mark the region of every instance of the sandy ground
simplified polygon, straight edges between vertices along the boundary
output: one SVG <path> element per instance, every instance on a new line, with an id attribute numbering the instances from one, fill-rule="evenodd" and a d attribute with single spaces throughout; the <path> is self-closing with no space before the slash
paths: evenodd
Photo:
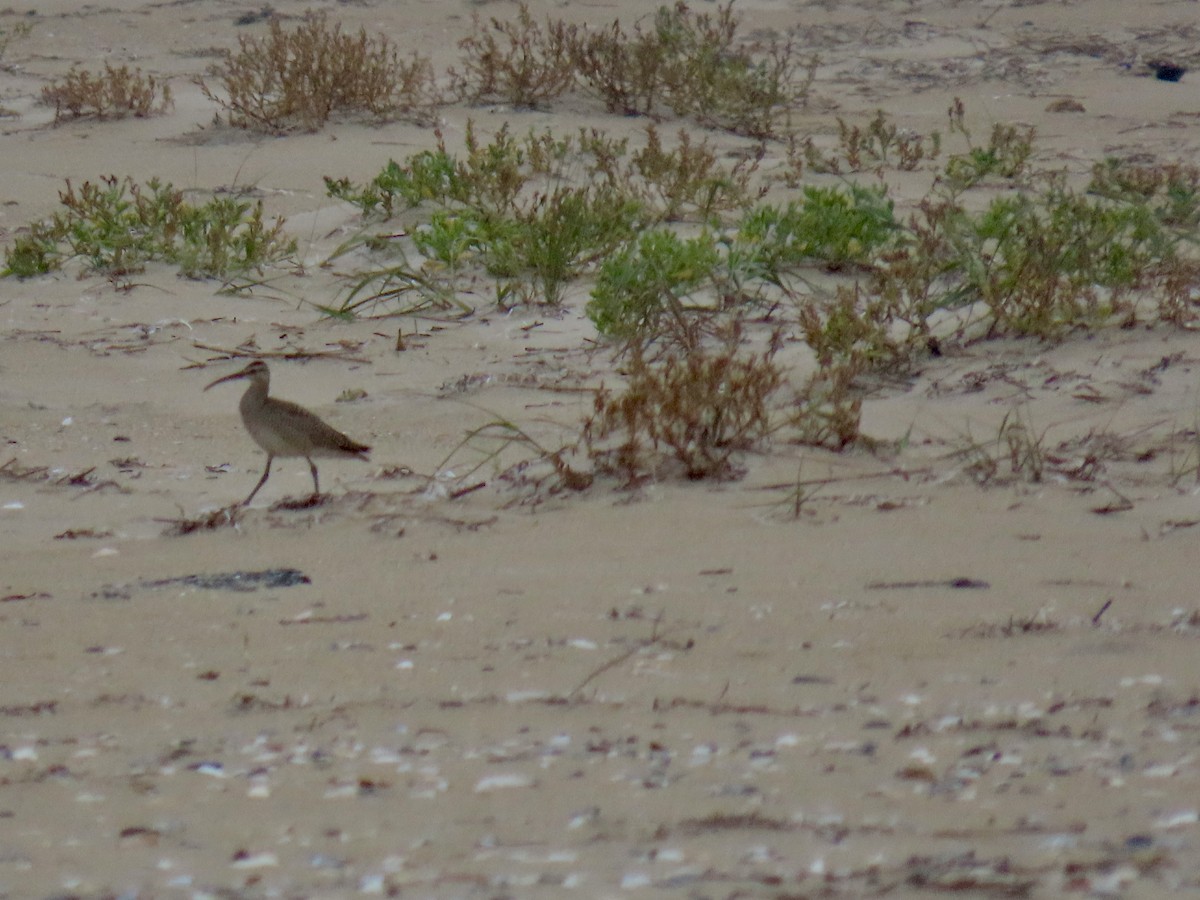
<path id="1" fill-rule="evenodd" d="M 0 896 L 564 897 L 1163 896 L 1200 890 L 1200 611 L 1194 571 L 1200 461 L 1200 342 L 1189 332 L 1159 328 L 1108 331 L 1054 345 L 994 341 L 937 360 L 866 400 L 863 431 L 884 441 L 908 437 L 895 457 L 777 445 L 746 460 L 743 480 L 716 485 L 663 482 L 632 495 L 602 481 L 579 495 L 548 497 L 480 470 L 481 489 L 450 499 L 474 459 L 448 455 L 469 430 L 506 415 L 551 446 L 572 436 L 591 401 L 586 391 L 612 371 L 607 353 L 592 351 L 578 291 L 562 308 L 496 312 L 482 295 L 470 320 L 326 322 L 313 310 L 339 290 L 334 273 L 315 267 L 290 292 L 238 299 L 153 267 L 128 292 L 73 273 L 0 284 L 0 868 Z M 53 209 L 64 178 L 154 174 L 190 189 L 255 184 L 272 214 L 286 215 L 306 261 L 319 264 L 354 217 L 324 196 L 323 174 L 368 179 L 388 160 L 434 144 L 427 128 L 334 125 L 318 134 L 261 139 L 212 127 L 214 107 L 189 80 L 244 32 L 233 23 L 252 3 L 114 1 L 97 8 L 52 0 L 0 12 L 0 26 L 35 24 L 2 60 L 0 239 Z M 791 29 L 824 59 L 801 129 L 828 140 L 838 115 L 866 117 L 881 107 L 915 130 L 938 128 L 957 95 L 984 133 L 994 120 L 1037 125 L 1039 159 L 1083 171 L 1106 153 L 1193 158 L 1200 143 L 1200 101 L 1192 74 L 1176 85 L 1143 76 L 1140 61 L 1160 55 L 1197 63 L 1195 2 L 906 3 L 751 0 L 738 6 L 747 29 Z M 328 352 L 328 358 L 274 363 L 274 389 L 374 447 L 372 463 L 325 461 L 320 472 L 332 499 L 307 510 L 272 505 L 310 489 L 303 461 L 283 461 L 238 526 L 171 537 L 170 527 L 241 499 L 264 463 L 236 418 L 237 385 L 200 389 L 239 364 L 225 352 L 254 341 L 262 352 Z M 162 118 L 53 126 L 38 91 L 72 66 L 106 60 L 173 78 L 177 107 Z M 510 5 L 370 0 L 317 6 L 450 64 L 473 11 L 507 16 Z M 480 126 L 640 129 L 577 98 L 549 114 L 449 107 L 442 126 L 452 147 L 471 117 Z M 1003 418 L 1017 415 L 1046 452 L 1041 483 L 1012 475 L 997 436 Z M 552 7 L 577 21 L 629 20 L 643 7 L 626 0 Z M 999 467 L 981 487 L 961 449 L 983 441 Z M 218 575 L 271 572 L 275 580 L 232 584 Z M 1084 112 L 1046 112 L 1060 98 L 1077 99 Z M 366 390 L 359 402 L 334 403 L 346 389 Z"/>

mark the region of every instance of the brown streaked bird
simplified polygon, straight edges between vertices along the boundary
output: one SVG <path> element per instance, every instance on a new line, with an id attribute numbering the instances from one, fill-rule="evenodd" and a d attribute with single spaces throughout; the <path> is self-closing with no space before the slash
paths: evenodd
<path id="1" fill-rule="evenodd" d="M 252 438 L 267 454 L 267 462 L 262 476 L 242 505 L 248 505 L 268 479 L 274 458 L 303 457 L 308 461 L 314 482 L 314 497 L 320 497 L 318 471 L 313 457 L 366 458 L 371 447 L 356 442 L 298 404 L 269 396 L 270 374 L 268 366 L 262 360 L 255 360 L 238 372 L 216 379 L 205 387 L 205 391 L 221 383 L 246 378 L 251 383 L 240 400 L 239 409 L 244 426 Z"/>

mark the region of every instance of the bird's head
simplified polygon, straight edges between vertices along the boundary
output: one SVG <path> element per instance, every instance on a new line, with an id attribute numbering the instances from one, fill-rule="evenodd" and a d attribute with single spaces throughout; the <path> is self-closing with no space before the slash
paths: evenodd
<path id="1" fill-rule="evenodd" d="M 269 384 L 270 375 L 268 365 L 261 360 L 254 360 L 241 370 L 237 372 L 218 378 L 205 387 L 205 391 L 219 384 L 240 379 L 249 379 L 253 381 Z"/>

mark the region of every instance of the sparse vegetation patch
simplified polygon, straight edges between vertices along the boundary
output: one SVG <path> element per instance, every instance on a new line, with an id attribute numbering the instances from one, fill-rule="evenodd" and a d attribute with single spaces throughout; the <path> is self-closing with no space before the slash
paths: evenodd
<path id="1" fill-rule="evenodd" d="M 741 347 L 741 329 L 730 328 L 716 347 L 677 348 L 652 361 L 639 349 L 633 350 L 626 373 L 627 384 L 621 391 L 597 390 L 594 411 L 584 425 L 583 440 L 588 456 L 602 473 L 614 475 L 630 485 L 664 474 L 664 463 L 678 466 L 687 479 L 735 477 L 734 454 L 760 446 L 772 431 L 771 398 L 784 382 L 783 373 L 773 360 L 780 346 L 775 338 L 761 353 L 746 353 Z"/>
<path id="2" fill-rule="evenodd" d="M 177 265 L 186 277 L 228 279 L 291 259 L 296 245 L 283 234 L 283 220 L 265 221 L 262 203 L 217 196 L 198 206 L 188 202 L 174 186 L 151 178 L 144 186 L 127 177 L 107 176 L 96 182 L 85 182 L 77 188 L 69 181 L 59 197 L 63 209 L 47 220 L 31 224 L 6 251 L 3 276 L 29 277 L 58 269 L 71 260 L 81 260 L 88 271 L 119 278 L 142 270 L 149 261 L 164 261 Z"/>
<path id="3" fill-rule="evenodd" d="M 294 129 L 317 131 L 334 115 L 358 115 L 377 121 L 406 117 L 428 122 L 441 100 L 430 61 L 415 55 L 409 60 L 401 59 L 394 45 L 384 36 L 371 37 L 361 28 L 357 34 L 346 34 L 338 23 L 329 23 L 324 14 L 310 13 L 299 27 L 289 32 L 273 17 L 266 37 L 240 36 L 238 52 L 228 53 L 222 63 L 212 68 L 200 85 L 206 97 L 220 105 L 229 124 L 235 127 L 278 133 Z"/>
<path id="4" fill-rule="evenodd" d="M 98 118 L 144 117 L 164 113 L 174 104 L 169 84 L 124 65 L 117 67 L 106 64 L 102 73 L 94 74 L 74 67 L 62 81 L 56 81 L 43 88 L 41 98 L 43 103 L 55 107 L 55 125 L 64 119 L 91 116 Z"/>
<path id="5" fill-rule="evenodd" d="M 521 3 L 514 19 L 475 20 L 475 33 L 460 42 L 462 63 L 450 73 L 454 94 L 470 103 L 505 103 L 516 108 L 541 108 L 577 87 L 601 99 L 610 113 L 661 117 L 670 114 L 692 119 L 705 125 L 753 137 L 773 136 L 789 108 L 805 103 L 815 72 L 816 60 L 800 60 L 790 39 L 783 38 L 750 44 L 738 38 L 739 20 L 730 1 L 712 14 L 694 11 L 684 2 L 658 7 L 645 26 L 640 20 L 628 31 L 619 20 L 595 30 L 549 18 L 541 25 Z"/>
<path id="6" fill-rule="evenodd" d="M 647 128 L 645 147 L 632 151 L 628 143 L 594 131 L 581 131 L 577 137 L 558 137 L 547 131 L 517 138 L 504 126 L 487 143 L 480 140 L 473 126 L 468 127 L 463 155 L 452 154 L 440 138 L 437 151 L 417 153 L 402 164 L 392 160 L 372 181 L 357 185 L 346 179 L 325 178 L 328 194 L 356 205 L 367 220 L 388 220 L 410 209 L 421 219 L 412 230 L 412 241 L 385 247 L 403 261 L 379 269 L 375 274 L 385 283 L 436 281 L 451 286 L 481 273 L 496 281 L 499 302 L 559 302 L 568 284 L 592 272 L 652 223 L 693 219 L 708 220 L 726 211 L 742 209 L 757 195 L 751 181 L 757 162 L 742 160 L 723 167 L 706 143 L 681 134 L 675 147 L 667 147 L 655 128 Z M 356 282 L 353 298 L 340 309 L 344 313 L 375 305 L 381 294 Z M 368 232 L 358 240 L 359 246 L 379 247 Z M 414 263 L 412 250 L 434 265 Z"/>
<path id="7" fill-rule="evenodd" d="M 739 23 L 731 2 L 717 8 L 715 14 L 694 12 L 685 2 L 679 2 L 658 7 L 648 27 L 638 22 L 627 32 L 617 20 L 608 28 L 578 33 L 574 48 L 575 64 L 584 87 L 602 97 L 608 111 L 629 115 L 660 115 L 669 110 L 675 115 L 691 117 L 706 125 L 754 137 L 776 135 L 780 116 L 792 107 L 805 104 L 814 75 L 816 60 L 800 60 L 791 41 L 785 38 L 751 46 L 737 39 Z"/>

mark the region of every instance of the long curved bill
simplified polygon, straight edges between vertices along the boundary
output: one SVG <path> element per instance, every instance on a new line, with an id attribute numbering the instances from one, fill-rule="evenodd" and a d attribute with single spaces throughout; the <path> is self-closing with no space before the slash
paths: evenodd
<path id="1" fill-rule="evenodd" d="M 218 378 L 206 386 L 203 390 L 206 391 L 215 386 L 223 383 L 248 377 L 252 374 L 253 364 L 237 372 Z"/>

